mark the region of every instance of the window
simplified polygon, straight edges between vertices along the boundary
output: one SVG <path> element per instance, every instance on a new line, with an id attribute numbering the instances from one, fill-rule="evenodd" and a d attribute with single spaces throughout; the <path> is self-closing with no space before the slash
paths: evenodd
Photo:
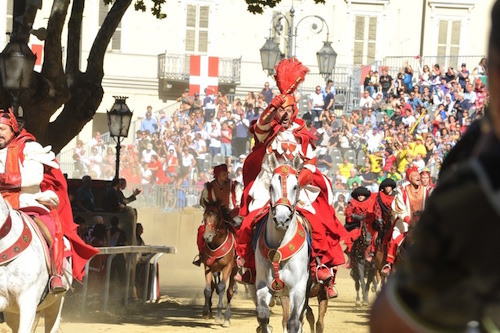
<path id="1" fill-rule="evenodd" d="M 437 53 L 438 57 L 437 62 L 441 64 L 447 63 L 448 65 L 453 67 L 458 68 L 458 58 L 460 46 L 461 20 L 453 20 L 439 20 L 438 34 Z M 447 55 L 450 59 L 446 59 Z"/>
<path id="2" fill-rule="evenodd" d="M 354 46 L 354 50 L 353 55 L 354 56 L 353 63 L 356 65 L 367 64 L 372 63 L 375 59 L 376 46 L 377 28 L 377 16 L 355 16 Z"/>
<path id="3" fill-rule="evenodd" d="M 11 32 L 13 27 L 13 12 L 14 0 L 7 0 L 6 19 L 5 23 L 6 21 L 5 31 L 7 32 Z"/>
<path id="4" fill-rule="evenodd" d="M 209 16 L 209 6 L 193 5 L 191 4 L 187 6 L 185 50 L 188 52 L 207 53 L 208 49 L 208 38 Z"/>
<path id="5" fill-rule="evenodd" d="M 111 50 L 121 50 L 121 26 L 122 22 L 120 20 L 120 22 L 114 33 L 110 43 Z M 99 2 L 99 28 L 103 23 L 112 5 L 107 5 L 101 0 Z"/>

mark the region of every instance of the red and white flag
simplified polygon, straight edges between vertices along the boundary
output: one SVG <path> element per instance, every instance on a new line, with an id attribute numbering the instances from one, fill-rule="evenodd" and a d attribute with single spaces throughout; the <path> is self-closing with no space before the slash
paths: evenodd
<path id="1" fill-rule="evenodd" d="M 190 55 L 190 69 L 189 92 L 191 96 L 196 93 L 201 94 L 205 88 L 211 89 L 214 94 L 217 94 L 218 88 L 218 76 L 219 58 L 215 57 L 195 55 Z"/>
<path id="2" fill-rule="evenodd" d="M 41 72 L 41 67 L 43 59 L 43 45 L 41 44 L 31 44 L 30 49 L 31 47 L 32 52 L 36 55 L 36 60 L 34 70 L 38 72 Z"/>

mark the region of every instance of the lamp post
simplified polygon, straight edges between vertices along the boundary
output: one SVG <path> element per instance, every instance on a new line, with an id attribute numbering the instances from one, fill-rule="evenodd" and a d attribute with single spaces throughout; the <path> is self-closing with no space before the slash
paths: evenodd
<path id="1" fill-rule="evenodd" d="M 269 36 L 260 51 L 263 70 L 267 71 L 270 75 L 274 73 L 274 68 L 283 57 L 295 57 L 296 49 L 297 45 L 296 40 L 298 33 L 298 26 L 306 19 L 315 19 L 312 27 L 316 34 L 320 34 L 325 26 L 327 30 L 327 39 L 324 43 L 322 48 L 316 53 L 318 62 L 319 73 L 326 78 L 330 76 L 334 69 L 336 61 L 337 54 L 333 49 L 329 37 L 329 29 L 327 23 L 322 17 L 315 15 L 309 15 L 304 17 L 294 26 L 295 9 L 292 7 L 289 12 L 290 19 L 282 13 L 277 13 L 273 15 Z M 280 52 L 279 46 L 275 39 L 276 35 L 282 35 L 283 26 L 281 23 L 282 18 L 286 20 L 288 25 L 288 29 L 286 37 L 288 42 L 287 50 L 282 54 L 276 52 Z M 316 24 L 317 21 L 321 22 L 321 27 Z M 271 34 L 274 28 L 275 35 Z"/>
<path id="2" fill-rule="evenodd" d="M 116 147 L 116 162 L 115 179 L 119 178 L 120 154 L 122 138 L 126 138 L 128 135 L 130 125 L 133 113 L 129 108 L 125 102 L 128 97 L 120 96 L 114 96 L 115 101 L 110 111 L 107 111 L 108 125 L 111 137 L 113 137 L 117 144 Z"/>
<path id="3" fill-rule="evenodd" d="M 14 115 L 19 118 L 23 118 L 23 112 L 19 110 L 19 95 L 21 91 L 29 87 L 30 82 L 34 68 L 36 57 L 21 37 L 12 34 L 9 42 L 0 54 L 0 74 L 2 81 L 3 87 L 8 91 L 12 98 L 12 104 Z"/>

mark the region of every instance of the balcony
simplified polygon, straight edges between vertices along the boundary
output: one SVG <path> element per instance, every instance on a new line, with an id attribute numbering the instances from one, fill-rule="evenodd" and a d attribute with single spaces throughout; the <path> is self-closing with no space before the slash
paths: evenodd
<path id="1" fill-rule="evenodd" d="M 164 101 L 177 99 L 187 87 L 189 89 L 190 58 L 190 54 L 169 54 L 166 53 L 158 55 L 158 97 Z M 241 68 L 241 58 L 225 58 L 219 57 L 219 66 L 218 85 L 219 89 L 227 93 L 233 92 L 238 84 L 240 84 Z"/>

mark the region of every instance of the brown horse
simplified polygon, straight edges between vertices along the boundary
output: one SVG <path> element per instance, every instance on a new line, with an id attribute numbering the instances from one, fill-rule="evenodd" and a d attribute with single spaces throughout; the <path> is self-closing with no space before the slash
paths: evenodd
<path id="1" fill-rule="evenodd" d="M 230 327 L 231 309 L 231 301 L 234 291 L 234 277 L 237 271 L 237 267 L 235 263 L 235 252 L 236 238 L 232 226 L 224 220 L 230 218 L 228 213 L 221 207 L 220 203 L 216 202 L 209 203 L 205 201 L 205 210 L 204 214 L 205 228 L 203 236 L 205 242 L 205 246 L 202 255 L 202 260 L 205 270 L 205 288 L 204 290 L 205 302 L 203 309 L 203 316 L 207 318 L 212 318 L 212 297 L 214 289 L 219 296 L 219 301 L 217 307 L 217 313 L 215 319 L 216 323 L 226 327 Z M 223 300 L 225 291 L 227 294 L 227 304 L 224 319 L 222 315 Z"/>

